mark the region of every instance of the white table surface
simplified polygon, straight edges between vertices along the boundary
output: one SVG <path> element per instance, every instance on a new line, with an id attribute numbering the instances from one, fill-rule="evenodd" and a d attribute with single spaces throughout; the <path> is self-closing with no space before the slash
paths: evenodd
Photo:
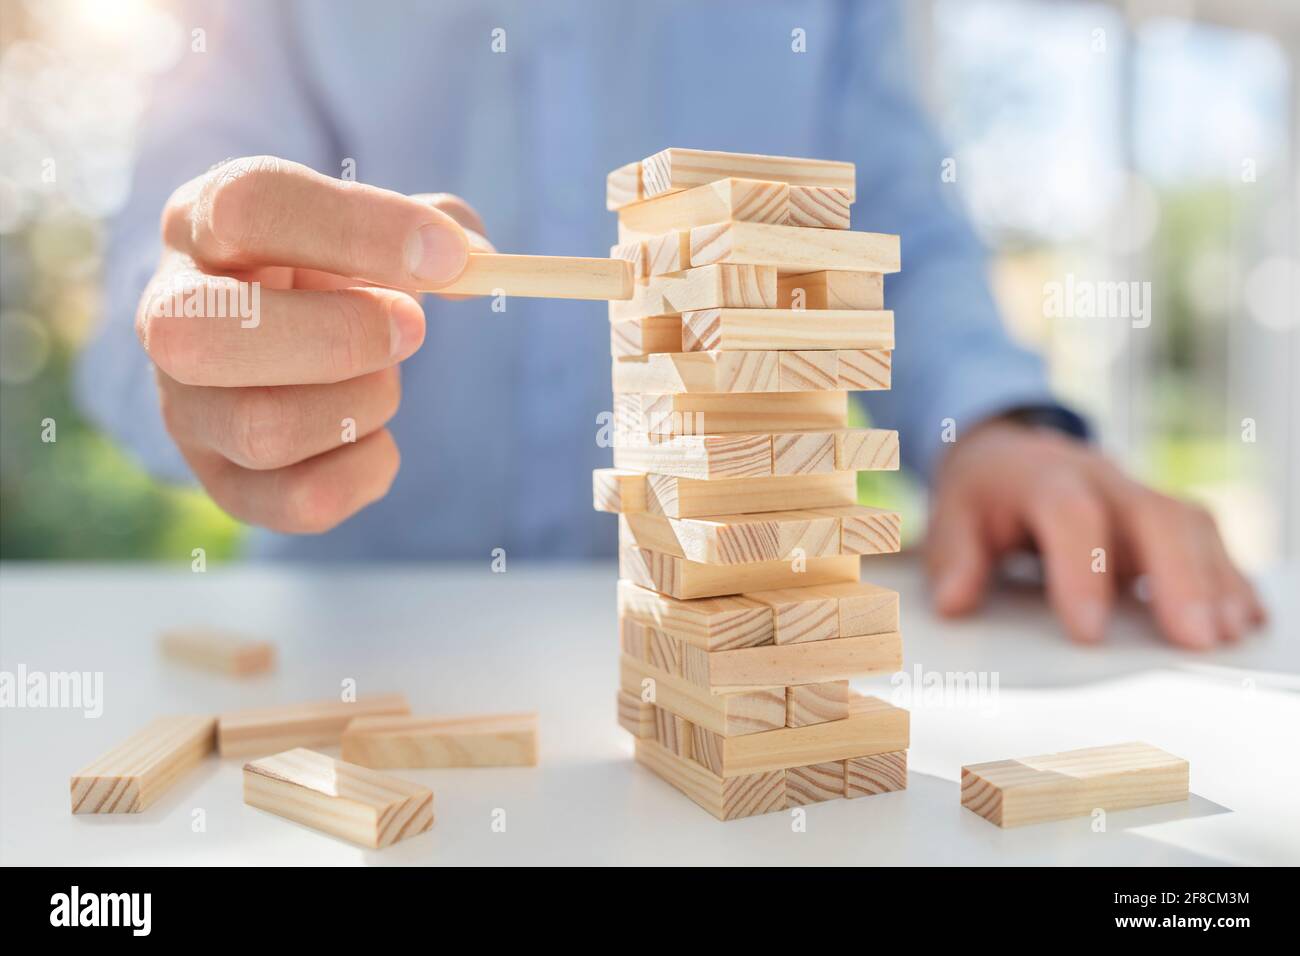
<path id="1" fill-rule="evenodd" d="M 617 657 L 614 566 L 510 566 L 507 574 L 491 574 L 490 566 L 390 566 L 328 569 L 251 565 L 192 572 L 154 567 L 11 565 L 0 566 L 0 671 L 103 671 L 104 708 L 98 720 L 67 709 L 0 709 L 0 862 L 7 864 L 961 864 L 1300 864 L 1300 641 L 1300 574 L 1289 568 L 1261 580 L 1274 616 L 1270 630 L 1234 649 L 1192 656 L 1162 646 L 1137 612 L 1120 619 L 1104 649 L 1070 646 L 1034 594 L 1003 592 L 979 618 L 957 623 L 939 620 L 928 611 L 917 566 L 907 555 L 869 560 L 869 578 L 901 591 L 906 667 L 931 672 L 996 672 L 999 693 L 983 700 L 913 700 L 909 788 L 904 792 L 809 807 L 805 831 L 797 833 L 787 812 L 722 824 L 631 760 L 630 738 L 614 721 Z M 404 691 L 417 711 L 449 714 L 537 708 L 541 715 L 540 767 L 400 772 L 435 789 L 436 824 L 431 832 L 381 851 L 367 851 L 242 805 L 240 760 L 209 759 L 142 815 L 71 816 L 68 776 L 159 713 L 206 712 L 335 696 L 348 677 L 364 692 Z M 1191 760 L 1192 797 L 1188 803 L 1113 813 L 1100 833 L 1087 818 L 1003 831 L 958 806 L 961 764 L 1142 739 Z M 222 627 L 275 639 L 282 657 L 275 675 L 242 682 L 185 669 L 157 657 L 158 632 L 184 624 Z M 505 809 L 505 832 L 493 831 L 493 810 Z M 192 829 L 195 808 L 204 810 L 205 830 Z"/>

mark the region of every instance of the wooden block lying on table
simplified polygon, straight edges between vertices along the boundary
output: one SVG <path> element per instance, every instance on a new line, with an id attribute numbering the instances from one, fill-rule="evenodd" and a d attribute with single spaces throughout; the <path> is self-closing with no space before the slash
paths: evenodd
<path id="1" fill-rule="evenodd" d="M 728 264 L 720 264 L 651 276 L 645 283 L 636 283 L 629 299 L 622 301 L 616 296 L 610 296 L 609 315 L 612 322 L 649 316 L 673 314 L 702 309 L 731 307 L 742 308 L 774 308 L 776 301 L 776 270 L 771 268 Z"/>
<path id="2" fill-rule="evenodd" d="M 616 357 L 634 356 L 660 352 L 682 352 L 682 335 L 681 316 L 677 315 L 650 316 L 611 323 L 611 354 Z"/>
<path id="3" fill-rule="evenodd" d="M 619 520 L 629 540 L 638 546 L 703 563 L 736 564 L 758 561 L 790 560 L 797 551 L 808 557 L 818 557 L 841 553 L 842 530 L 839 518 L 805 510 L 683 519 L 643 513 L 621 515 Z"/>
<path id="4" fill-rule="evenodd" d="M 771 643 L 773 637 L 771 609 L 754 601 L 738 597 L 723 597 L 682 601 L 621 579 L 618 583 L 618 612 L 622 621 L 630 617 L 647 623 L 680 641 L 709 650 L 717 650 Z"/>
<path id="5" fill-rule="evenodd" d="M 620 658 L 620 689 L 641 699 L 645 699 L 647 687 L 654 706 L 670 711 L 695 725 L 729 738 L 771 731 L 784 726 L 786 713 L 785 689 L 781 687 L 748 688 L 732 693 L 717 693 L 709 691 L 687 680 L 623 654 Z"/>
<path id="6" fill-rule="evenodd" d="M 907 785 L 907 750 L 891 752 L 853 758 L 846 761 L 845 798 L 854 798 L 904 790 Z"/>
<path id="7" fill-rule="evenodd" d="M 777 276 L 777 308 L 800 310 L 880 310 L 884 308 L 883 273 L 852 271 L 819 271 Z"/>
<path id="8" fill-rule="evenodd" d="M 617 432 L 671 435 L 707 435 L 806 430 L 820 431 L 846 428 L 848 419 L 848 396 L 842 391 L 780 393 L 688 393 L 666 394 L 621 393 L 614 396 L 614 424 Z"/>
<path id="9" fill-rule="evenodd" d="M 620 689 L 617 693 L 617 720 L 621 726 L 638 739 L 653 738 L 655 734 L 655 713 L 657 709 L 650 703 L 642 701 L 640 696 Z"/>
<path id="10" fill-rule="evenodd" d="M 343 760 L 374 769 L 515 766 L 536 766 L 538 757 L 538 718 L 535 712 L 446 717 L 416 716 L 412 715 L 361 717 L 350 720 L 343 733 L 341 743 Z"/>
<path id="11" fill-rule="evenodd" d="M 799 274 L 830 269 L 890 273 L 898 272 L 900 268 L 899 236 L 842 230 L 806 229 L 790 226 L 733 222 L 692 227 L 689 255 L 693 268 L 715 263 L 742 264 L 775 268 L 780 275 Z"/>
<path id="12" fill-rule="evenodd" d="M 632 264 L 623 259 L 471 253 L 464 271 L 456 280 L 448 284 L 425 290 L 451 294 L 484 295 L 506 294 L 511 296 L 614 300 L 631 300 L 636 286 Z"/>
<path id="13" fill-rule="evenodd" d="M 214 749 L 216 719 L 209 716 L 169 716 L 155 719 L 122 743 L 70 777 L 71 813 L 137 813 L 146 809 L 181 776 L 210 753 Z"/>
<path id="14" fill-rule="evenodd" d="M 793 562 L 777 561 L 722 566 L 705 564 L 624 544 L 620 548 L 619 577 L 680 599 L 732 595 L 751 591 L 825 583 L 858 581 L 860 557 L 855 555 L 810 558 L 802 563 L 804 570 L 793 570 Z"/>
<path id="15" fill-rule="evenodd" d="M 842 719 L 739 736 L 715 735 L 718 739 L 707 742 L 706 747 L 715 765 L 712 771 L 723 777 L 729 777 L 849 759 L 872 754 L 904 750 L 908 747 L 909 727 L 908 712 L 876 698 L 856 696 L 850 700 L 848 716 Z"/>
<path id="16" fill-rule="evenodd" d="M 1135 742 L 964 766 L 961 779 L 961 805 L 1004 828 L 1087 815 L 1099 807 L 1106 812 L 1185 800 L 1189 791 L 1189 762 L 1145 743 Z"/>
<path id="17" fill-rule="evenodd" d="M 612 211 L 644 198 L 641 189 L 641 162 L 637 161 L 617 168 L 607 175 L 606 192 L 606 209 Z"/>
<path id="18" fill-rule="evenodd" d="M 809 186 L 791 185 L 789 189 L 789 199 L 785 224 L 790 226 L 838 229 L 848 229 L 850 225 L 850 211 L 854 198 L 852 191 L 826 186 Z"/>
<path id="19" fill-rule="evenodd" d="M 268 672 L 273 669 L 275 661 L 275 646 L 268 641 L 247 639 L 235 635 L 203 629 L 168 631 L 160 637 L 160 646 L 164 656 L 202 669 L 241 677 Z"/>
<path id="20" fill-rule="evenodd" d="M 831 721 L 846 719 L 849 715 L 850 687 L 847 680 L 787 686 L 787 727 L 799 727 Z"/>
<path id="21" fill-rule="evenodd" d="M 678 148 L 667 148 L 641 161 L 641 192 L 647 198 L 669 192 L 708 184 L 724 178 L 746 178 L 806 186 L 823 186 L 843 190 L 851 202 L 855 196 L 855 168 L 853 163 L 802 158 Z"/>
<path id="22" fill-rule="evenodd" d="M 218 748 L 221 756 L 258 756 L 300 747 L 338 744 L 348 722 L 355 718 L 368 716 L 409 714 L 407 699 L 401 694 L 360 696 L 353 702 L 330 699 L 293 705 L 244 710 L 219 715 L 217 730 Z"/>
<path id="23" fill-rule="evenodd" d="M 839 760 L 798 767 L 788 768 L 786 772 L 786 808 L 807 805 L 828 800 L 844 798 L 845 793 L 845 761 Z"/>
<path id="24" fill-rule="evenodd" d="M 894 317 L 892 311 L 842 309 L 813 311 L 789 309 L 709 309 L 682 313 L 679 331 L 682 352 L 697 352 L 718 349 L 731 351 L 844 350 L 892 350 L 894 346 Z"/>
<path id="25" fill-rule="evenodd" d="M 639 738 L 635 743 L 636 760 L 650 769 L 667 782 L 720 820 L 738 819 L 785 808 L 785 776 L 783 771 L 767 772 L 744 777 L 721 778 L 697 761 L 676 756 L 653 740 Z"/>
<path id="26" fill-rule="evenodd" d="M 709 652 L 689 645 L 684 648 L 683 676 L 704 687 L 714 690 L 761 685 L 794 685 L 846 680 L 854 677 L 898 671 L 902 664 L 901 638 L 898 632 L 762 646 Z"/>
<path id="27" fill-rule="evenodd" d="M 789 221 L 790 187 L 785 183 L 739 178 L 725 178 L 685 190 L 653 197 L 619 208 L 619 243 L 650 240 L 675 231 L 688 231 L 691 227 L 727 221 L 744 221 L 787 225 Z"/>
<path id="28" fill-rule="evenodd" d="M 369 848 L 380 848 L 429 830 L 433 824 L 433 793 L 429 788 L 301 748 L 296 748 L 247 763 L 244 767 L 244 803 Z"/>
<path id="29" fill-rule="evenodd" d="M 856 500 L 856 474 L 851 472 L 808 475 L 784 475 L 767 478 L 748 478 L 700 480 L 614 469 L 597 469 L 593 474 L 595 510 L 630 514 L 643 512 L 680 518 L 705 517 L 734 512 L 751 513 L 781 510 L 790 507 L 801 509 L 828 507 L 849 504 Z"/>

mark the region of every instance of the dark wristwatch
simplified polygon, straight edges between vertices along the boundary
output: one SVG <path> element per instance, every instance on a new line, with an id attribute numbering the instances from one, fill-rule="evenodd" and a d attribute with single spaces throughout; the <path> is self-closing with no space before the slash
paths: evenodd
<path id="1" fill-rule="evenodd" d="M 1058 405 L 1031 405 L 1011 409 L 997 417 L 1024 425 L 1050 428 L 1064 433 L 1083 441 L 1090 440 L 1091 431 L 1083 418 L 1074 412 Z"/>

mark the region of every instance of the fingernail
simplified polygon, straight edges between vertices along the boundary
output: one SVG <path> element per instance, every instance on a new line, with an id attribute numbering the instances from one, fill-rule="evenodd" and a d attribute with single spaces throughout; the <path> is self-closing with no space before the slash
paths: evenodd
<path id="1" fill-rule="evenodd" d="M 424 316 L 421 306 L 414 300 L 404 295 L 393 297 L 389 309 L 391 359 L 401 360 L 410 356 L 422 343 L 425 329 Z"/>
<path id="2" fill-rule="evenodd" d="M 448 282 L 456 278 L 465 268 L 468 253 L 466 241 L 459 230 L 444 225 L 426 224 L 418 229 L 407 241 L 405 252 L 407 270 L 414 277 L 434 283 Z"/>
<path id="3" fill-rule="evenodd" d="M 1188 605 L 1182 612 L 1182 635 L 1186 643 L 1194 647 L 1207 648 L 1215 644 L 1217 637 L 1215 618 L 1208 603 L 1204 602 L 1197 602 Z"/>
<path id="4" fill-rule="evenodd" d="M 1087 600 L 1078 605 L 1073 614 L 1074 633 L 1077 638 L 1088 643 L 1096 643 L 1102 641 L 1105 635 L 1107 619 L 1107 608 L 1102 602 L 1095 600 Z"/>

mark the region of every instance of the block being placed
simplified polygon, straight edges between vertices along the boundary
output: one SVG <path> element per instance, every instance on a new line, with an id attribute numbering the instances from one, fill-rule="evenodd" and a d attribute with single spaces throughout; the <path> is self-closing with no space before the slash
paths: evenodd
<path id="1" fill-rule="evenodd" d="M 434 717 L 407 715 L 362 717 L 351 720 L 342 734 L 342 760 L 374 769 L 468 767 L 536 766 L 538 759 L 538 718 L 536 712 L 448 717 Z"/>
<path id="2" fill-rule="evenodd" d="M 678 314 L 686 311 L 716 308 L 774 308 L 776 301 L 776 270 L 772 268 L 730 264 L 711 264 L 678 272 L 650 276 L 646 282 L 636 284 L 628 300 L 611 299 L 609 306 L 610 321 L 619 321 L 657 315 Z"/>
<path id="3" fill-rule="evenodd" d="M 70 777 L 71 810 L 73 814 L 137 813 L 146 809 L 183 775 L 214 750 L 216 719 L 209 716 L 171 716 L 157 718 L 119 745 Z"/>

